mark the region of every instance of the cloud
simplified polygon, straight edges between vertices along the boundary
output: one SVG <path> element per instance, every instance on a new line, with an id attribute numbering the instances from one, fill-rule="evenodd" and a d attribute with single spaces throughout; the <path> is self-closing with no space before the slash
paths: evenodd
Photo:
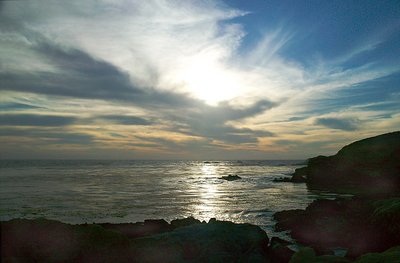
<path id="1" fill-rule="evenodd" d="M 188 108 L 184 115 L 179 112 L 180 111 L 174 112 L 172 116 L 165 116 L 171 119 L 172 123 L 176 123 L 172 127 L 173 130 L 190 135 L 198 136 L 208 138 L 212 140 L 218 140 L 227 143 L 233 143 L 237 144 L 246 143 L 256 143 L 258 137 L 273 136 L 271 132 L 266 131 L 254 130 L 247 128 L 237 128 L 230 124 L 229 121 L 241 120 L 245 118 L 253 117 L 276 106 L 276 103 L 266 100 L 261 100 L 250 105 L 242 107 L 237 106 L 233 106 L 226 102 L 221 103 L 216 106 L 211 106 L 206 104 L 198 105 L 192 108 Z"/>
<path id="2" fill-rule="evenodd" d="M 315 119 L 315 124 L 343 131 L 363 129 L 357 119 L 367 120 L 369 116 L 398 116 L 398 97 L 390 100 L 385 95 L 398 91 L 398 77 L 389 88 L 386 81 L 378 87 L 375 81 L 385 76 L 393 80 L 394 73 L 399 72 L 398 64 L 375 63 L 373 58 L 361 59 L 383 47 L 388 34 L 376 34 L 370 40 L 352 41 L 352 50 L 332 53 L 345 55 L 336 57 L 304 52 L 307 63 L 289 55 L 303 48 L 299 39 L 309 41 L 304 33 L 310 30 L 283 23 L 276 27 L 262 28 L 261 35 L 249 30 L 248 24 L 237 23 L 252 20 L 249 13 L 229 7 L 229 1 L 132 0 L 128 1 L 117 0 L 45 2 L 33 1 L 2 1 L 0 12 L 0 90 L 2 97 L 1 111 L 14 114 L 2 123 L 18 126 L 27 125 L 57 127 L 73 124 L 84 124 L 88 131 L 98 124 L 121 124 L 126 126 L 103 131 L 107 138 L 99 138 L 103 144 L 124 139 L 128 141 L 136 130 L 147 134 L 143 137 L 160 136 L 149 143 L 171 149 L 187 149 L 183 145 L 199 149 L 243 147 L 261 147 L 259 142 L 268 137 L 289 142 L 293 133 L 300 136 L 292 143 L 301 146 L 300 141 L 310 134 L 314 137 L 320 128 L 308 124 Z M 60 120 L 53 116 L 78 116 Z M 79 131 L 77 125 L 68 127 L 72 131 Z M 248 14 L 248 19 L 235 19 Z M 342 116 L 342 118 L 320 117 L 325 116 Z M 40 112 L 42 120 L 35 117 Z M 22 100 L 26 97 L 35 98 L 31 100 Z M 22 110 L 26 115 L 17 116 Z M 344 119 L 340 112 L 347 112 Z M 44 106 L 40 110 L 33 105 Z M 169 137 L 164 134 L 175 134 Z"/>
<path id="3" fill-rule="evenodd" d="M 39 109 L 43 107 L 41 107 L 27 104 L 21 103 L 11 102 L 9 103 L 0 103 L 0 110 L 3 111 L 18 111 L 22 110 Z"/>
<path id="4" fill-rule="evenodd" d="M 122 135 L 118 133 L 109 133 L 110 136 L 118 138 L 127 138 L 127 136 Z"/>
<path id="5" fill-rule="evenodd" d="M 96 118 L 100 119 L 105 120 L 110 122 L 125 125 L 151 125 L 154 123 L 144 118 L 143 118 L 135 116 L 130 116 L 112 115 L 108 115 L 104 116 L 100 116 Z"/>
<path id="6" fill-rule="evenodd" d="M 0 114 L 0 125 L 3 126 L 47 126 L 51 127 L 58 126 L 65 126 L 73 124 L 77 120 L 75 117 L 65 116 L 44 115 L 24 114 Z"/>
<path id="7" fill-rule="evenodd" d="M 190 97 L 186 94 L 150 89 L 139 89 L 132 85 L 128 76 L 112 65 L 104 61 L 98 61 L 82 51 L 74 49 L 65 49 L 50 42 L 43 43 L 43 38 L 35 49 L 40 51 L 42 56 L 50 59 L 56 68 L 60 68 L 61 72 L 39 72 L 31 74 L 23 73 L 0 73 L 3 80 L 3 84 L 0 89 L 23 92 L 88 99 L 97 99 L 122 102 L 127 105 L 132 105 L 147 109 L 163 119 L 180 122 L 189 128 L 191 134 L 232 143 L 255 143 L 260 135 L 272 136 L 268 131 L 253 131 L 249 129 L 238 129 L 226 124 L 229 121 L 252 117 L 276 106 L 277 103 L 264 99 L 247 106 L 232 106 L 227 102 L 223 102 L 214 107 L 202 101 Z M 143 118 L 127 116 L 110 115 L 100 117 L 100 119 L 127 125 L 151 125 L 152 122 Z M 183 108 L 186 114 L 181 114 Z M 157 109 L 165 109 L 158 112 Z"/>
<path id="8" fill-rule="evenodd" d="M 130 105 L 138 106 L 153 112 L 163 119 L 179 122 L 190 128 L 190 134 L 233 143 L 256 143 L 258 136 L 271 136 L 272 134 L 266 131 L 254 131 L 250 129 L 238 129 L 226 124 L 228 121 L 237 120 L 254 116 L 274 107 L 278 104 L 266 99 L 259 100 L 249 106 L 233 106 L 226 102 L 222 102 L 215 106 L 211 106 L 200 100 L 195 99 L 186 94 L 148 88 L 141 89 L 134 86 L 127 75 L 114 66 L 104 61 L 96 60 L 83 51 L 69 48 L 65 49 L 42 37 L 36 44 L 35 49 L 44 57 L 48 58 L 59 71 L 51 72 L 37 72 L 32 74 L 22 73 L 1 73 L 4 85 L 0 86 L 0 89 L 7 90 L 58 96 L 64 96 L 87 99 L 98 99 L 121 102 Z M 151 125 L 152 122 L 143 118 L 128 116 L 109 115 L 100 117 L 100 119 L 127 125 Z M 160 108 L 165 110 L 155 111 Z M 183 115 L 181 108 L 185 111 Z"/>
<path id="9" fill-rule="evenodd" d="M 89 134 L 74 132 L 65 132 L 61 130 L 52 130 L 30 129 L 24 129 L 8 128 L 0 129 L 0 137 L 15 137 L 32 139 L 34 144 L 41 144 L 50 145 L 65 144 L 88 145 L 94 143 L 94 136 Z"/>
<path id="10" fill-rule="evenodd" d="M 321 125 L 329 128 L 347 131 L 353 131 L 359 129 L 360 127 L 359 125 L 360 121 L 356 119 L 334 118 L 318 118 L 314 121 L 316 125 Z"/>

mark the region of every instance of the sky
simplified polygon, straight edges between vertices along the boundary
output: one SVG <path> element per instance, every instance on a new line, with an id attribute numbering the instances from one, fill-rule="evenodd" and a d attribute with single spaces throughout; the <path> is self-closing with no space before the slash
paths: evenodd
<path id="1" fill-rule="evenodd" d="M 334 155 L 341 147 L 356 140 L 400 129 L 400 5 L 398 1 L 355 1 L 215 0 L 98 0 L 30 1 L 0 1 L 0 159 L 292 159 L 304 159 L 318 155 Z"/>

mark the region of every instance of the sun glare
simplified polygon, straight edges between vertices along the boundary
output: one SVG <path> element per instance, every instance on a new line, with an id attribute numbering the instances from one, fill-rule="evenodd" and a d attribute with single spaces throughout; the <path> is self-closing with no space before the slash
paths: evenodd
<path id="1" fill-rule="evenodd" d="M 229 100 L 239 96 L 242 89 L 240 87 L 240 82 L 237 76 L 214 61 L 210 61 L 206 58 L 199 58 L 186 69 L 185 68 L 183 78 L 187 90 L 193 94 L 196 97 L 211 105 L 215 105 L 222 101 Z"/>

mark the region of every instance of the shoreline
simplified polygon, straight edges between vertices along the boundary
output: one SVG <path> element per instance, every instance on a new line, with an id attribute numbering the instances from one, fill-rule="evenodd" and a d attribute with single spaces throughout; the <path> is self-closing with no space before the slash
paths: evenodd
<path id="1" fill-rule="evenodd" d="M 316 263 L 379 263 L 383 262 L 400 263 L 400 131 L 358 141 L 342 148 L 335 156 L 320 156 L 309 159 L 307 166 L 296 169 L 291 179 L 281 183 L 305 183 L 310 191 L 326 191 L 339 196 L 335 198 L 316 199 L 303 209 L 282 210 L 273 214 L 275 224 L 273 233 L 287 230 L 300 248 L 297 253 L 289 247 L 294 244 L 274 236 L 269 237 L 259 226 L 212 219 L 205 223 L 192 217 L 173 220 L 169 223 L 162 219 L 133 223 L 113 224 L 109 223 L 72 225 L 45 219 L 17 219 L 1 222 L 2 248 L 2 259 L 6 262 L 28 262 L 32 260 L 41 262 L 225 262 Z M 341 249 L 342 255 L 335 255 L 336 249 Z M 348 194 L 348 197 L 340 197 L 340 193 Z"/>
<path id="2" fill-rule="evenodd" d="M 277 237 L 269 237 L 260 227 L 249 224 L 240 224 L 212 219 L 208 222 L 202 222 L 189 216 L 189 218 L 177 219 L 169 223 L 162 219 L 153 219 L 142 222 L 119 224 L 82 224 L 72 225 L 42 218 L 36 219 L 16 219 L 0 222 L 1 230 L 1 256 L 2 262 L 30 262 L 34 259 L 38 262 L 203 262 L 207 261 L 226 262 L 234 261 L 283 263 L 312 262 L 384 262 L 374 261 L 368 258 L 383 260 L 400 256 L 400 247 L 392 246 L 376 253 L 370 254 L 375 251 L 367 251 L 355 257 L 333 255 L 333 251 L 312 248 L 300 243 L 293 244 Z M 299 245 L 300 249 L 296 252 L 290 248 L 294 245 Z M 283 215 L 289 211 L 282 211 Z M 399 262 L 397 261 L 383 261 L 387 262 Z"/>
<path id="3" fill-rule="evenodd" d="M 285 262 L 294 254 L 288 249 L 284 250 L 285 254 L 275 247 L 284 241 L 277 238 L 270 239 L 260 227 L 249 224 L 237 224 L 230 222 L 211 219 L 206 223 L 190 217 L 183 219 L 177 219 L 169 223 L 162 219 L 126 224 L 89 224 L 71 225 L 52 220 L 42 219 L 31 220 L 25 219 L 15 219 L 1 223 L 2 243 L 2 261 L 11 263 L 14 258 L 24 262 L 31 260 L 42 262 L 51 258 L 50 262 L 86 262 L 101 258 L 101 262 L 141 262 L 204 262 L 207 258 L 222 262 L 226 262 L 240 260 L 256 262 L 264 262 L 268 259 L 276 257 L 285 257 Z"/>

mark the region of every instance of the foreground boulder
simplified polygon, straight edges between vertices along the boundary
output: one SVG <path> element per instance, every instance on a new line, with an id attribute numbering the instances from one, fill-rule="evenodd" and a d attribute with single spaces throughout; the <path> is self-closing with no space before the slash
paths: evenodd
<path id="1" fill-rule="evenodd" d="M 247 224 L 236 224 L 229 222 L 216 221 L 208 224 L 195 224 L 177 229 L 172 232 L 163 234 L 155 235 L 135 240 L 134 242 L 138 257 L 142 259 L 146 262 L 268 262 L 267 258 L 268 236 L 259 227 Z"/>
<path id="2" fill-rule="evenodd" d="M 288 247 L 291 243 L 285 240 L 281 239 L 277 237 L 272 237 L 268 249 L 268 254 L 270 259 L 272 263 L 285 263 L 289 262 L 292 256 L 295 252 Z"/>
<path id="3" fill-rule="evenodd" d="M 142 223 L 128 224 L 95 224 L 73 225 L 66 224 L 56 221 L 41 219 L 31 220 L 17 219 L 1 223 L 1 262 L 138 262 L 203 262 L 207 261 L 216 262 L 270 262 L 268 256 L 268 244 L 269 240 L 266 233 L 258 227 L 250 224 L 242 224 L 213 220 L 208 223 L 202 223 L 192 218 L 173 221 L 172 225 L 162 220 L 148 220 Z"/>
<path id="4" fill-rule="evenodd" d="M 351 261 L 348 259 L 342 257 L 330 255 L 326 255 L 318 256 L 313 249 L 309 248 L 304 248 L 294 254 L 289 263 L 351 263 L 349 262 L 358 263 L 400 263 L 400 247 L 398 246 L 389 249 L 381 253 L 369 253 L 364 255 L 360 257 L 355 261 Z"/>
<path id="5" fill-rule="evenodd" d="M 309 159 L 307 167 L 297 168 L 291 179 L 292 182 L 306 182 L 309 189 L 326 190 L 337 192 L 345 192 L 359 194 L 400 193 L 400 131 L 369 138 L 352 143 L 342 148 L 336 155 L 327 157 L 321 156 Z"/>

